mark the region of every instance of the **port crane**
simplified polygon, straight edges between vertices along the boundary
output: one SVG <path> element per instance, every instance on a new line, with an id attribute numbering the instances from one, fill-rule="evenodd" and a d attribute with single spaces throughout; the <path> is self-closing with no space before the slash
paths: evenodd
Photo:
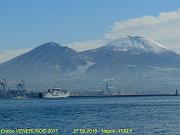
<path id="1" fill-rule="evenodd" d="M 17 90 L 23 90 L 21 91 L 25 90 L 25 84 L 23 80 L 19 80 L 16 86 Z"/>
<path id="2" fill-rule="evenodd" d="M 2 79 L 0 82 L 0 86 L 1 90 L 5 91 L 6 89 L 7 91 L 7 83 L 6 79 Z"/>
<path id="3" fill-rule="evenodd" d="M 4 91 L 8 89 L 7 84 L 7 83 L 16 83 L 16 89 L 21 91 L 22 89 L 22 91 L 25 90 L 25 84 L 23 80 L 14 81 L 10 81 L 6 82 L 8 81 L 6 79 L 2 79 L 1 81 L 0 79 L 0 90 L 3 90 Z"/>

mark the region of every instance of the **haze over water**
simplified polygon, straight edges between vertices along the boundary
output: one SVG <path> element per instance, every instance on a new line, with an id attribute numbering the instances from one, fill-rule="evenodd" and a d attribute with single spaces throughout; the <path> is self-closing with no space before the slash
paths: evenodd
<path id="1" fill-rule="evenodd" d="M 1 100 L 0 109 L 0 129 L 33 128 L 58 128 L 59 130 L 58 135 L 68 135 L 73 134 L 73 129 L 77 128 L 80 129 L 85 128 L 108 129 L 112 129 L 129 128 L 133 129 L 132 134 L 135 135 L 161 135 L 168 134 L 175 135 L 180 133 L 180 97 L 132 97 L 110 98 L 72 98 L 65 100 Z"/>

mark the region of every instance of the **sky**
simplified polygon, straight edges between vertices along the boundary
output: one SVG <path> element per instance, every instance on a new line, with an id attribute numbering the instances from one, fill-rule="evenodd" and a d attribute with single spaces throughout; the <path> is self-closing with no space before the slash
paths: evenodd
<path id="1" fill-rule="evenodd" d="M 180 0 L 28 0 L 0 0 L 0 63 L 15 56 L 30 50 L 30 49 L 47 42 L 53 41 L 61 44 L 69 46 L 79 51 L 98 47 L 112 40 L 123 36 L 130 35 L 144 36 L 144 37 L 152 39 L 177 52 L 180 52 Z"/>

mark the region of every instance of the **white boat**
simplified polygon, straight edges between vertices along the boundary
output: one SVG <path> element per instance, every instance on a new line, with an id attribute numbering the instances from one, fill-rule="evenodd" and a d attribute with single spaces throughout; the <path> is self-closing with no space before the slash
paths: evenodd
<path id="1" fill-rule="evenodd" d="M 66 91 L 68 90 L 64 90 L 60 88 L 51 88 L 53 89 L 48 89 L 48 91 L 44 93 L 43 94 L 43 98 L 55 99 L 60 98 L 67 98 L 72 94 L 69 92 Z"/>

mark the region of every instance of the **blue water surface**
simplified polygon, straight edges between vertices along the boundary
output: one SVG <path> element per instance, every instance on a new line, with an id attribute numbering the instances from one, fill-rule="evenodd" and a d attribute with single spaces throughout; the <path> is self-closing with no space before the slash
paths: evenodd
<path id="1" fill-rule="evenodd" d="M 72 98 L 60 100 L 48 100 L 38 99 L 16 100 L 0 100 L 0 129 L 37 128 L 49 128 L 60 129 L 56 135 L 69 135 L 73 134 L 73 129 L 105 129 L 116 129 L 129 128 L 133 129 L 131 135 L 180 135 L 180 97 L 172 96 L 166 97 L 112 97 L 90 98 Z M 114 133 L 110 135 L 122 135 L 119 133 Z M 98 135 L 103 133 L 97 133 L 93 135 Z"/>

